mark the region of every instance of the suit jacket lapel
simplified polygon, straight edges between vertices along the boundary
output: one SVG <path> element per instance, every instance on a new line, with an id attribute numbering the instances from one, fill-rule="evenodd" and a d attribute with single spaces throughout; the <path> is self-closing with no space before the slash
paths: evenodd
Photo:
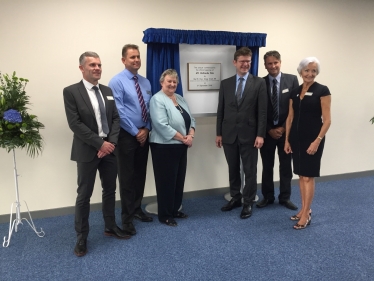
<path id="1" fill-rule="evenodd" d="M 281 105 L 283 98 L 284 100 L 283 95 L 284 97 L 283 93 L 283 90 L 287 88 L 285 85 L 285 78 L 283 74 L 281 74 L 280 86 L 279 91 L 279 105 Z"/>
<path id="2" fill-rule="evenodd" d="M 244 100 L 250 92 L 250 89 L 253 83 L 253 77 L 250 73 L 247 78 L 246 82 L 242 96 L 242 98 L 240 102 L 239 106 L 242 104 Z"/>
<path id="3" fill-rule="evenodd" d="M 284 89 L 285 85 L 284 77 L 283 74 L 281 74 L 280 81 L 280 87 L 279 90 L 281 94 L 283 89 Z"/>
<path id="4" fill-rule="evenodd" d="M 83 99 L 86 104 L 86 105 L 95 119 L 96 121 L 96 119 L 92 104 L 87 92 L 87 90 L 83 83 L 83 81 L 82 80 L 79 84 L 78 89 Z"/>
<path id="5" fill-rule="evenodd" d="M 229 81 L 229 86 L 228 84 L 229 89 L 233 89 L 233 93 L 234 93 L 233 95 L 231 91 L 228 91 L 226 95 L 225 94 L 225 98 L 229 103 L 237 106 L 236 95 L 236 75 L 234 76 L 232 76 Z"/>
<path id="6" fill-rule="evenodd" d="M 268 75 L 264 77 L 266 84 L 267 88 L 268 98 L 272 98 L 271 97 L 270 82 L 269 75 Z"/>

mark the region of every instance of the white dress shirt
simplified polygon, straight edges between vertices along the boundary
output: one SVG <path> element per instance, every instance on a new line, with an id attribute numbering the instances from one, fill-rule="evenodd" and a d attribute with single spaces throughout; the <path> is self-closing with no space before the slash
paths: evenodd
<path id="1" fill-rule="evenodd" d="M 94 89 L 91 89 L 96 85 L 94 85 L 84 79 L 82 80 L 85 86 L 91 102 L 95 115 L 96 120 L 98 125 L 98 130 L 99 136 L 103 138 L 107 137 L 107 135 L 103 132 L 101 118 L 101 114 L 98 101 Z M 103 102 L 105 108 L 105 101 L 100 90 L 99 85 L 98 83 L 96 86 L 98 87 L 100 95 L 103 101 Z"/>

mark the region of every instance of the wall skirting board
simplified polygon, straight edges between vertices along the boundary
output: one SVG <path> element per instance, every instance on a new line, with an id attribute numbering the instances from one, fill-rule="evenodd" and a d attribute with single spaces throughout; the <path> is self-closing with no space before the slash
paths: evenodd
<path id="1" fill-rule="evenodd" d="M 59 208 L 43 210 L 39 210 L 30 212 L 33 219 L 59 216 L 75 214 L 74 213 L 75 206 L 73 206 Z M 365 171 L 333 175 L 324 176 L 316 178 L 316 182 L 322 182 L 348 179 L 372 176 L 374 175 L 374 170 L 368 170 L 370 171 Z M 201 190 L 193 191 L 184 193 L 184 199 L 187 199 L 201 197 L 215 195 L 223 195 L 230 191 L 228 187 L 224 187 L 222 188 L 217 188 Z M 145 204 L 151 203 L 156 201 L 156 196 L 150 196 L 148 197 L 144 197 L 142 203 Z M 0 215 L 0 223 L 5 223 L 9 222 L 10 214 Z M 90 210 L 93 211 L 101 210 L 101 203 L 95 203 L 91 205 Z M 291 185 L 293 186 L 298 185 L 298 179 L 293 179 Z M 20 217 L 28 217 L 28 213 L 22 212 Z M 116 201 L 116 208 L 120 208 L 120 201 Z M 261 183 L 258 184 L 258 189 L 261 189 Z M 279 184 L 276 181 L 275 185 Z M 221 208 L 218 205 L 217 208 Z"/>

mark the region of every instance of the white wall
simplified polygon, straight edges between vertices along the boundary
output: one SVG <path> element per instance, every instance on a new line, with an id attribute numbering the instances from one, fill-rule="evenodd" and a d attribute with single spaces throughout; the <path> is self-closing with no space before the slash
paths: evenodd
<path id="1" fill-rule="evenodd" d="M 76 191 L 76 172 L 75 163 L 69 160 L 72 134 L 67 125 L 62 98 L 62 88 L 81 80 L 81 74 L 78 68 L 78 56 L 86 50 L 96 51 L 101 57 L 103 65 L 102 83 L 107 84 L 111 77 L 124 68 L 120 60 L 122 46 L 127 43 L 139 44 L 143 62 L 140 74 L 145 75 L 146 45 L 142 43 L 143 31 L 149 27 L 161 28 L 214 30 L 267 33 L 267 47 L 260 49 L 260 55 L 274 48 L 282 54 L 282 71 L 294 74 L 299 61 L 304 57 L 313 55 L 319 58 L 322 64 L 321 73 L 317 78 L 318 82 L 328 85 L 332 94 L 332 126 L 328 133 L 321 174 L 330 175 L 374 169 L 372 160 L 374 128 L 368 121 L 374 114 L 373 108 L 374 94 L 371 90 L 374 41 L 374 17 L 374 1 L 344 0 L 287 1 L 219 0 L 156 0 L 109 0 L 105 1 L 71 0 L 60 1 L 40 0 L 27 1 L 17 0 L 0 0 L 0 70 L 4 73 L 12 73 L 15 69 L 18 75 L 30 80 L 26 90 L 33 104 L 32 111 L 47 128 L 42 132 L 45 140 L 45 149 L 41 157 L 34 159 L 28 158 L 23 151 L 17 151 L 21 199 L 27 201 L 31 211 L 74 206 Z M 215 117 L 199 118 L 194 146 L 190 149 L 186 191 L 228 186 L 227 167 L 222 150 L 215 149 Z M 9 213 L 10 203 L 15 200 L 12 161 L 12 155 L 0 149 L 0 215 Z M 149 162 L 145 196 L 155 195 L 152 166 Z M 98 184 L 91 202 L 101 202 L 101 191 Z M 260 64 L 259 76 L 266 75 L 266 70 Z M 259 161 L 259 181 L 262 161 Z"/>

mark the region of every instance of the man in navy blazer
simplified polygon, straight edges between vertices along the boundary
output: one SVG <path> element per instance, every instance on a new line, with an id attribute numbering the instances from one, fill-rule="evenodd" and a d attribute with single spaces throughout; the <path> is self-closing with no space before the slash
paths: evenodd
<path id="1" fill-rule="evenodd" d="M 220 209 L 223 211 L 230 211 L 234 208 L 242 206 L 242 197 L 245 204 L 239 217 L 243 219 L 248 218 L 252 215 L 253 203 L 257 190 L 257 171 L 258 149 L 262 147 L 266 131 L 266 124 L 267 98 L 265 81 L 261 78 L 252 76 L 249 72 L 252 54 L 251 50 L 244 46 L 235 52 L 233 63 L 236 69 L 236 75 L 221 81 L 217 113 L 217 127 L 216 146 L 220 148 L 223 147 L 229 170 L 229 179 L 231 200 Z M 242 160 L 242 164 L 245 176 L 245 184 L 241 194 L 240 159 Z"/>
<path id="2" fill-rule="evenodd" d="M 260 150 L 263 165 L 262 178 L 262 189 L 263 199 L 256 204 L 259 209 L 273 203 L 275 199 L 274 192 L 274 186 L 273 175 L 275 152 L 276 148 L 278 149 L 280 186 L 280 192 L 278 198 L 280 204 L 295 211 L 298 208 L 290 201 L 291 191 L 291 181 L 292 177 L 291 158 L 291 154 L 284 153 L 285 133 L 285 122 L 288 115 L 289 107 L 290 91 L 299 85 L 296 75 L 287 74 L 280 71 L 281 65 L 281 57 L 278 51 L 269 51 L 264 56 L 264 64 L 269 74 L 264 77 L 267 86 L 268 104 L 267 117 L 266 136 L 264 144 Z"/>
<path id="3" fill-rule="evenodd" d="M 111 89 L 103 85 L 99 85 L 98 81 L 101 77 L 101 62 L 99 56 L 93 52 L 84 52 L 79 59 L 79 67 L 83 75 L 83 80 L 76 84 L 64 88 L 63 93 L 65 109 L 68 123 L 74 134 L 70 160 L 77 161 L 78 185 L 75 209 L 75 228 L 77 235 L 77 242 L 74 249 L 75 255 L 79 257 L 84 256 L 87 252 L 87 240 L 89 229 L 90 198 L 93 192 L 97 169 L 99 172 L 103 190 L 102 195 L 102 210 L 105 223 L 104 234 L 121 239 L 127 239 L 131 237 L 125 234 L 115 223 L 115 197 L 117 170 L 115 151 L 119 133 L 119 116 L 116 108 Z"/>

